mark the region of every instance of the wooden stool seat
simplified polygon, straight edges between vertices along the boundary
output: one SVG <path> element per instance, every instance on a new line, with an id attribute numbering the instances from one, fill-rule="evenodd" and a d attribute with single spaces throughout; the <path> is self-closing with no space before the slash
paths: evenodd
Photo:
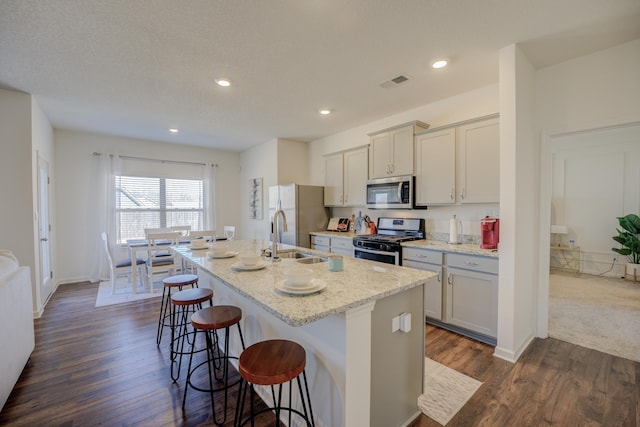
<path id="1" fill-rule="evenodd" d="M 238 361 L 238 370 L 241 380 L 235 417 L 236 421 L 235 425 L 240 427 L 250 422 L 253 427 L 255 416 L 264 413 L 273 413 L 275 417 L 275 424 L 279 425 L 281 418 L 281 412 L 285 411 L 288 415 L 288 425 L 300 425 L 302 420 L 307 427 L 314 427 L 315 425 L 305 369 L 306 361 L 306 352 L 302 346 L 289 340 L 275 339 L 256 343 L 244 350 L 241 354 Z M 256 410 L 254 406 L 254 385 L 265 386 L 270 386 L 273 400 L 273 406 Z M 246 420 L 242 418 L 247 391 L 250 391 L 250 413 Z M 283 404 L 283 387 L 284 383 L 288 383 L 288 406 Z M 294 379 L 297 384 L 298 397 L 297 404 L 293 406 L 293 385 Z M 294 415 L 300 418 L 295 424 L 291 423 Z M 278 393 L 274 390 L 278 385 Z"/>
<path id="2" fill-rule="evenodd" d="M 239 361 L 239 373 L 245 380 L 255 385 L 278 385 L 292 380 L 302 373 L 306 364 L 306 354 L 304 348 L 295 342 L 284 340 L 269 340 L 254 344 L 246 349 L 241 355 Z"/>
<path id="3" fill-rule="evenodd" d="M 180 275 L 170 276 L 162 280 L 165 287 L 179 287 L 197 284 L 198 280 L 198 276 L 193 274 L 182 274 Z"/>
<path id="4" fill-rule="evenodd" d="M 242 312 L 240 308 L 235 306 L 220 305 L 210 307 L 206 307 L 198 311 L 192 315 L 191 320 L 192 326 L 196 329 L 208 331 L 223 329 L 227 328 L 235 324 L 239 323 L 242 317 Z"/>
<path id="5" fill-rule="evenodd" d="M 201 303 L 212 299 L 213 295 L 213 291 L 208 288 L 193 288 L 191 289 L 184 290 L 176 293 L 171 296 L 171 300 L 172 304 L 180 306 L 192 305 Z"/>
<path id="6" fill-rule="evenodd" d="M 238 359 L 238 357 L 230 355 L 229 345 L 230 341 L 230 326 L 237 325 L 238 332 L 242 349 L 245 348 L 240 322 L 242 318 L 242 311 L 238 306 L 219 305 L 201 308 L 191 315 L 191 323 L 196 337 L 200 334 L 205 336 L 206 359 L 194 365 L 194 354 L 197 352 L 195 348 L 196 340 L 194 339 L 190 356 L 186 381 L 184 389 L 182 407 L 184 411 L 188 388 L 192 388 L 198 391 L 210 393 L 210 398 L 214 424 L 219 425 L 225 424 L 227 416 L 229 389 L 239 383 L 241 378 L 233 382 L 229 382 L 229 366 L 232 359 Z M 214 392 L 224 391 L 222 402 L 222 419 L 218 420 L 216 414 L 220 412 L 215 409 Z M 224 349 L 219 349 L 218 330 L 224 329 Z M 197 381 L 203 378 L 208 378 L 208 385 L 202 385 Z M 195 371 L 202 370 L 206 367 L 208 375 Z"/>

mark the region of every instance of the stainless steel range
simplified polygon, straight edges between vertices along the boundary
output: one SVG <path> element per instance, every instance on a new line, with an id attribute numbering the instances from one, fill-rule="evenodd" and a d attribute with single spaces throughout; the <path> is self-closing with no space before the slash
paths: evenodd
<path id="1" fill-rule="evenodd" d="M 402 242 L 410 241 L 425 238 L 425 228 L 424 219 L 406 218 L 378 218 L 377 229 L 377 234 L 371 235 L 362 235 L 353 238 L 354 254 L 356 258 L 372 260 L 391 264 L 402 265 Z"/>

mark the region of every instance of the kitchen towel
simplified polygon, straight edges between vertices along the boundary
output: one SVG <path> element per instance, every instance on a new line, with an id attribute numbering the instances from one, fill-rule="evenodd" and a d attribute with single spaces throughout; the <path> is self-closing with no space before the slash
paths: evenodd
<path id="1" fill-rule="evenodd" d="M 450 219 L 449 236 L 449 242 L 447 243 L 459 243 L 458 240 L 458 220 L 456 219 L 456 215 L 455 215 Z"/>

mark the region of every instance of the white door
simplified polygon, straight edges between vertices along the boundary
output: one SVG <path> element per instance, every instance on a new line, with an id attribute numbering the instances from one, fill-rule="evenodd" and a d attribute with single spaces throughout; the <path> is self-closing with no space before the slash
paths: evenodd
<path id="1" fill-rule="evenodd" d="M 49 166 L 46 160 L 38 156 L 38 219 L 39 249 L 41 288 L 41 303 L 44 304 L 52 292 L 52 272 L 51 267 L 50 234 L 49 195 Z"/>

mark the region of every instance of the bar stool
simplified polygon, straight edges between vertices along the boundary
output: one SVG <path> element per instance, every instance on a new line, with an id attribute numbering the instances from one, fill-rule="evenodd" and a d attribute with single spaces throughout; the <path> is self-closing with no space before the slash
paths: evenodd
<path id="1" fill-rule="evenodd" d="M 209 306 L 212 306 L 213 290 L 206 288 L 193 288 L 174 293 L 171 297 L 172 310 L 171 319 L 171 338 L 170 345 L 171 377 L 174 382 L 179 378 L 183 354 L 190 354 L 193 350 L 185 352 L 184 347 L 185 342 L 193 345 L 195 335 L 195 331 L 189 331 L 189 316 L 198 310 L 203 308 L 201 304 L 209 300 Z M 191 334 L 192 339 L 188 340 Z"/>
<path id="2" fill-rule="evenodd" d="M 163 292 L 159 317 L 156 343 L 159 347 L 161 341 L 164 327 L 170 327 L 171 322 L 166 320 L 170 315 L 170 301 L 172 289 L 177 288 L 181 291 L 184 286 L 190 286 L 193 288 L 198 288 L 198 276 L 191 274 L 184 274 L 167 277 L 163 281 Z"/>
<path id="3" fill-rule="evenodd" d="M 306 422 L 307 426 L 315 427 L 305 370 L 306 360 L 306 354 L 304 348 L 295 342 L 284 340 L 268 340 L 254 344 L 242 352 L 239 359 L 239 366 L 238 370 L 242 379 L 238 396 L 238 404 L 236 408 L 236 425 L 241 426 L 250 421 L 253 426 L 255 415 L 266 412 L 275 411 L 276 425 L 280 420 L 280 412 L 284 410 L 289 412 L 288 425 L 292 425 L 291 420 L 292 414 L 297 414 Z M 266 408 L 255 411 L 253 401 L 254 385 L 270 386 L 274 404 L 272 408 Z M 303 412 L 292 407 L 292 381 L 297 378 L 298 389 Z M 289 381 L 289 407 L 282 407 L 282 385 Z M 249 417 L 243 421 L 242 416 L 248 387 L 250 391 L 250 405 L 251 413 Z M 300 378 L 302 373 L 306 395 L 306 403 Z M 274 385 L 279 385 L 277 402 L 276 400 Z"/>
<path id="4" fill-rule="evenodd" d="M 241 381 L 241 379 L 229 384 L 229 360 L 239 358 L 229 355 L 229 338 L 231 326 L 237 325 L 243 351 L 245 347 L 240 322 L 243 313 L 239 307 L 226 305 L 216 305 L 198 310 L 191 317 L 191 323 L 195 331 L 195 338 L 197 338 L 200 331 L 205 335 L 207 355 L 206 360 L 193 366 L 194 354 L 198 352 L 195 339 L 192 345 L 182 405 L 184 411 L 187 391 L 191 387 L 199 391 L 210 393 L 214 424 L 219 425 L 225 424 L 227 415 L 228 390 Z M 218 422 L 216 416 L 214 397 L 214 392 L 224 390 L 224 415 L 222 421 Z M 195 373 L 205 365 L 208 369 L 208 387 L 197 385 L 191 380 Z M 218 346 L 217 330 L 225 329 L 225 341 L 223 354 Z M 219 383 L 224 383 L 218 387 L 214 387 L 214 379 Z"/>

